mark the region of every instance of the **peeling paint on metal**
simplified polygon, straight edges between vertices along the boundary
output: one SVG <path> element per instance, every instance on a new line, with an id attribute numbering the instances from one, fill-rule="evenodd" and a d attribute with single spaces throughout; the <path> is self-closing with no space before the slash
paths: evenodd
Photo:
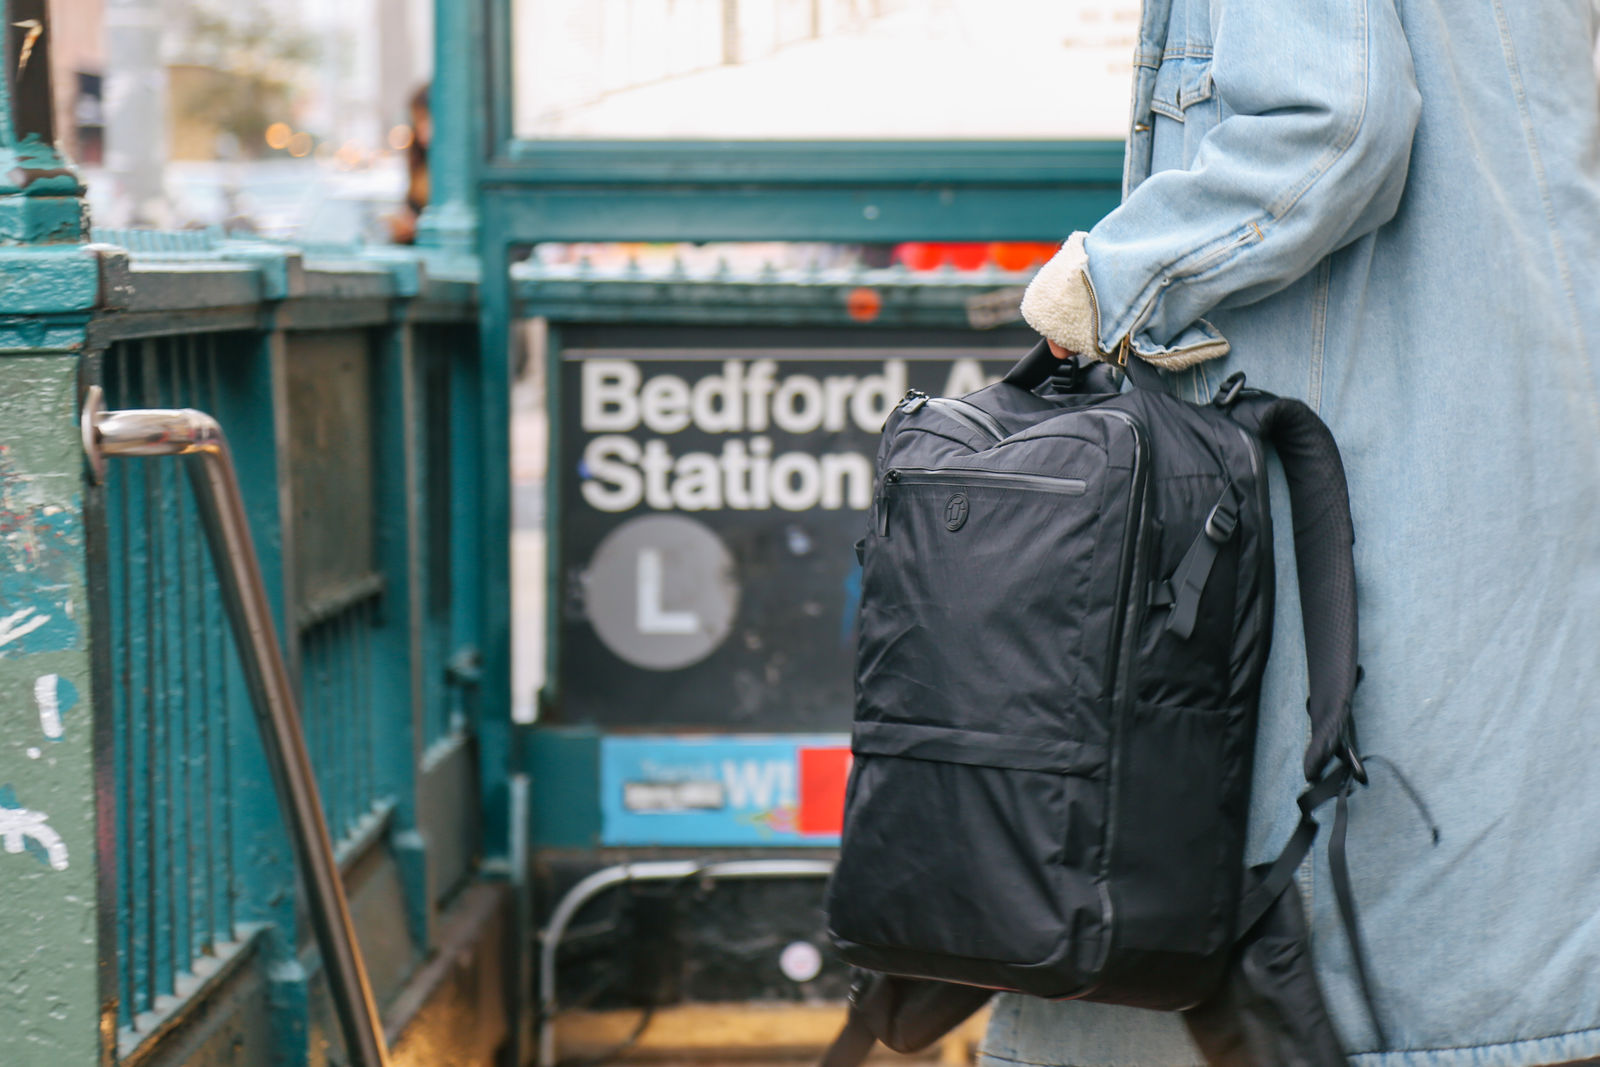
<path id="1" fill-rule="evenodd" d="M 82 524 L 79 514 L 43 498 L 31 480 L 17 471 L 10 458 L 10 446 L 0 445 L 0 613 L 0 657 L 73 650 L 82 647 L 82 631 L 72 607 L 72 580 L 82 553 Z"/>
<path id="2" fill-rule="evenodd" d="M 11 785 L 0 786 L 0 846 L 6 853 L 15 855 L 27 852 L 54 870 L 63 871 L 69 867 L 68 850 L 60 835 L 50 827 L 47 813 L 22 808 Z"/>
<path id="3" fill-rule="evenodd" d="M 76 703 L 76 689 L 70 682 L 55 674 L 47 674 L 36 679 L 34 687 L 35 702 L 38 708 L 41 728 L 46 738 L 54 742 L 60 742 L 64 736 L 62 714 Z"/>
<path id="4" fill-rule="evenodd" d="M 0 357 L 0 422 L 6 429 L 0 452 L 0 929 L 19 933 L 0 940 L 0 1064 L 101 1063 L 100 959 L 96 854 L 94 718 L 84 707 L 90 690 L 82 448 L 76 425 L 79 366 L 77 357 L 30 355 Z M 0 279 L 0 304 L 9 298 Z"/>

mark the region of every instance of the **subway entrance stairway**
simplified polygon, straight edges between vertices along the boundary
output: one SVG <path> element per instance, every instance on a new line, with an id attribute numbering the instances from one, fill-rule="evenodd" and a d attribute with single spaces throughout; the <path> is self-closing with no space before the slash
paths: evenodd
<path id="1" fill-rule="evenodd" d="M 977 389 L 1027 347 L 1013 314 L 1031 259 L 982 253 L 1086 227 L 1117 202 L 1120 143 L 525 143 L 512 134 L 507 0 L 438 3 L 431 202 L 415 249 L 291 243 L 223 232 L 92 229 L 80 175 L 54 146 L 46 0 L 0 0 L 6 63 L 0 91 L 0 820 L 0 1063 L 7 1067 L 353 1067 L 808 1061 L 840 1026 L 849 976 L 827 948 L 821 906 L 849 768 L 850 660 L 859 576 L 851 548 L 870 498 L 875 428 L 909 388 L 935 395 Z M 968 1063 L 981 1019 L 927 1057 Z M 949 268 L 915 261 L 943 243 L 960 252 Z M 615 259 L 549 253 L 595 243 Z"/>

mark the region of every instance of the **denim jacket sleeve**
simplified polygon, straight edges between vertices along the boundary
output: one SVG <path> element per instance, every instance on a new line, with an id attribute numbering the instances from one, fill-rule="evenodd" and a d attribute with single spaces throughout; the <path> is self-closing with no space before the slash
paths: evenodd
<path id="1" fill-rule="evenodd" d="M 1404 186 L 1420 104 L 1409 48 L 1393 0 L 1211 0 L 1213 46 L 1209 76 L 1218 100 L 1216 124 L 1204 134 L 1186 166 L 1157 172 L 1129 192 L 1123 204 L 1093 228 L 1085 243 L 1101 348 L 1112 352 L 1128 337 L 1135 351 L 1163 363 L 1192 346 L 1215 346 L 1220 339 L 1201 317 L 1214 307 L 1251 303 L 1288 286 L 1328 255 L 1393 218 Z"/>

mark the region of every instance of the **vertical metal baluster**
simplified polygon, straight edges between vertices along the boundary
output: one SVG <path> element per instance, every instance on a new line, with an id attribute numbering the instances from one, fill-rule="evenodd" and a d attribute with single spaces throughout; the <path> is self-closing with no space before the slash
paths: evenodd
<path id="1" fill-rule="evenodd" d="M 361 616 L 365 601 L 358 601 L 350 606 L 341 616 L 345 650 L 345 677 L 344 686 L 347 709 L 345 715 L 348 759 L 346 773 L 350 799 L 350 816 L 352 822 L 358 821 L 368 810 L 369 795 L 366 790 L 362 768 L 365 741 L 359 687 L 359 658 L 357 651 Z"/>
<path id="2" fill-rule="evenodd" d="M 314 628 L 307 627 L 294 633 L 290 640 L 298 640 L 300 645 L 300 675 L 302 732 L 305 736 L 312 771 L 320 790 L 324 783 L 323 763 L 324 757 L 316 695 L 316 650 Z M 326 798 L 325 789 L 321 795 Z"/>
<path id="3" fill-rule="evenodd" d="M 339 668 L 335 677 L 340 711 L 338 715 L 341 753 L 340 768 L 344 816 L 348 828 L 360 816 L 358 792 L 353 773 L 356 763 L 355 743 L 358 738 L 353 728 L 353 711 L 350 688 L 352 678 L 350 648 L 351 633 L 349 625 L 351 606 L 345 606 L 333 622 L 339 650 Z"/>
<path id="4" fill-rule="evenodd" d="M 338 769 L 339 747 L 337 736 L 337 711 L 331 684 L 337 652 L 337 642 L 331 617 L 317 622 L 316 630 L 319 653 L 316 681 L 324 756 L 322 776 L 325 816 L 329 823 L 331 839 L 337 844 L 343 840 L 342 801 Z"/>
<path id="5" fill-rule="evenodd" d="M 337 669 L 330 680 L 335 689 L 335 703 L 340 706 L 337 718 L 340 755 L 339 766 L 342 796 L 343 819 L 347 837 L 359 813 L 357 806 L 352 771 L 354 763 L 352 747 L 355 737 L 351 727 L 351 711 L 349 697 L 350 663 L 348 626 L 349 608 L 345 607 L 332 623 L 338 654 Z"/>
<path id="6" fill-rule="evenodd" d="M 183 636 L 174 632 L 174 600 L 169 561 L 175 550 L 171 542 L 169 507 L 180 487 L 174 464 L 158 461 L 156 487 L 156 521 L 158 558 L 154 571 L 160 590 L 161 675 L 160 700 L 162 734 L 162 760 L 161 769 L 165 824 L 164 836 L 165 882 L 164 902 L 166 963 L 161 992 L 175 993 L 177 972 L 181 968 L 179 899 L 181 842 L 178 833 L 179 797 L 174 784 L 180 774 L 174 760 L 179 751 L 176 697 L 182 679 L 174 679 L 174 649 Z M 151 407 L 166 407 L 162 372 L 171 360 L 172 341 L 168 337 L 157 341 L 159 355 L 151 369 Z"/>
<path id="7" fill-rule="evenodd" d="M 160 856 L 159 770 L 163 753 L 160 710 L 164 619 L 160 610 L 159 547 L 157 532 L 159 460 L 140 460 L 143 475 L 145 543 L 149 558 L 145 573 L 146 624 L 150 635 L 146 659 L 145 847 L 147 856 L 148 922 L 147 996 L 151 1008 L 161 988 L 161 950 L 163 937 L 159 919 L 162 910 Z M 153 343 L 147 340 L 140 345 L 141 407 L 155 407 L 152 384 L 155 356 Z"/>
<path id="8" fill-rule="evenodd" d="M 351 779 L 350 771 L 352 764 L 350 748 L 353 737 L 350 727 L 350 713 L 347 688 L 348 673 L 348 637 L 346 631 L 346 622 L 349 608 L 345 607 L 328 621 L 330 644 L 333 653 L 329 679 L 332 735 L 336 740 L 336 758 L 332 766 L 336 775 L 337 803 L 341 838 L 348 836 L 353 814 Z"/>
<path id="9" fill-rule="evenodd" d="M 133 851 L 135 838 L 134 819 L 134 735 L 131 728 L 134 701 L 133 690 L 132 639 L 135 629 L 131 592 L 132 544 L 128 479 L 133 471 L 128 467 L 118 467 L 115 485 L 117 550 L 111 556 L 120 573 L 115 577 L 121 599 L 117 607 L 122 625 L 115 627 L 117 653 L 120 657 L 119 704 L 114 711 L 120 750 L 118 757 L 119 792 L 122 799 L 118 816 L 119 839 L 117 850 L 119 862 L 119 974 L 121 1023 L 131 1028 L 135 1011 L 135 899 Z M 108 372 L 114 376 L 116 404 L 126 404 L 128 391 L 127 351 L 125 344 L 119 344 L 108 354 Z"/>
<path id="10" fill-rule="evenodd" d="M 325 734 L 327 714 L 322 702 L 322 642 L 319 623 L 307 627 L 302 636 L 304 655 L 304 685 L 306 692 L 306 707 L 304 715 L 308 722 L 313 761 L 313 769 L 324 805 L 324 817 L 329 825 L 331 837 L 337 840 L 337 829 L 333 822 L 331 811 L 332 795 L 329 790 L 328 759 L 328 746 Z"/>
<path id="11" fill-rule="evenodd" d="M 371 644 L 373 627 L 377 624 L 377 599 L 373 598 L 364 602 L 362 609 L 362 618 L 359 632 L 361 651 L 359 671 L 362 689 L 361 704 L 364 710 L 365 724 L 363 745 L 364 769 L 367 785 L 366 795 L 369 807 L 376 801 L 381 787 L 378 779 L 376 753 L 378 737 L 373 691 L 373 669 Z"/>
<path id="12" fill-rule="evenodd" d="M 230 941 L 234 939 L 234 845 L 232 833 L 231 805 L 228 801 L 228 790 L 231 779 L 231 722 L 233 711 L 229 682 L 230 647 L 228 629 L 222 617 L 221 591 L 214 569 L 208 567 L 206 596 L 208 633 L 215 636 L 214 663 L 216 667 L 216 711 L 219 727 L 220 768 L 217 781 L 221 783 L 222 792 L 220 796 L 208 786 L 207 795 L 208 812 L 212 807 L 221 807 L 221 842 L 223 854 L 221 884 L 223 920 L 223 936 Z M 217 339 L 209 336 L 206 347 L 207 411 L 218 412 L 220 393 L 217 363 Z"/>
<path id="13" fill-rule="evenodd" d="M 360 647 L 364 621 L 366 600 L 361 600 L 352 605 L 345 615 L 347 636 L 349 675 L 348 679 L 350 735 L 350 775 L 356 817 L 360 818 L 371 809 L 371 795 L 365 774 L 365 748 L 366 744 Z"/>
<path id="14" fill-rule="evenodd" d="M 181 915 L 182 923 L 174 926 L 174 970 L 192 971 L 196 952 L 195 849 L 193 831 L 195 807 L 193 803 L 191 766 L 193 762 L 192 692 L 189 649 L 191 644 L 189 566 L 193 545 L 189 533 L 184 504 L 187 491 L 173 464 L 165 464 L 173 469 L 170 530 L 174 540 L 174 585 L 178 610 L 176 635 L 177 671 L 174 751 L 182 774 L 176 776 L 181 798 L 177 808 L 181 820 L 182 876 L 174 881 L 174 910 Z M 172 407 L 187 407 L 183 387 L 183 354 L 190 344 L 187 337 L 171 341 L 167 362 Z M 173 838 L 173 849 L 179 849 L 180 837 Z M 182 907 L 178 908 L 179 888 L 182 892 Z M 181 957 L 176 954 L 180 943 L 183 950 Z"/>
<path id="15" fill-rule="evenodd" d="M 349 774 L 356 818 L 360 818 L 370 810 L 371 796 L 365 774 L 366 729 L 361 680 L 362 658 L 360 654 L 362 631 L 365 624 L 365 598 L 352 604 L 343 617 L 346 634 L 348 675 L 347 683 L 348 699 Z"/>
<path id="16" fill-rule="evenodd" d="M 328 748 L 327 768 L 329 788 L 329 815 L 336 843 L 346 838 L 348 827 L 347 797 L 342 769 L 342 745 L 340 735 L 340 718 L 336 680 L 340 655 L 338 627 L 338 616 L 334 615 L 318 625 L 324 652 L 321 676 L 325 737 Z"/>
<path id="17" fill-rule="evenodd" d="M 193 831 L 190 879 L 192 897 L 191 928 L 195 933 L 195 955 L 214 955 L 214 881 L 215 856 L 208 788 L 211 780 L 210 711 L 207 695 L 206 635 L 202 628 L 204 617 L 204 546 L 194 532 L 199 526 L 198 503 L 192 497 L 192 488 L 186 485 L 180 494 L 185 507 L 184 532 L 189 548 L 190 575 L 186 599 L 192 622 L 185 635 L 185 651 L 192 659 L 194 674 L 186 677 L 193 741 L 188 802 Z M 203 339 L 197 334 L 186 338 L 183 356 L 184 405 L 198 408 L 204 403 L 200 388 L 197 354 Z"/>
<path id="18" fill-rule="evenodd" d="M 201 833 L 203 860 L 192 872 L 192 882 L 198 881 L 200 899 L 195 914 L 195 924 L 200 933 L 200 951 L 210 955 L 215 953 L 216 925 L 215 892 L 216 856 L 211 798 L 213 752 L 211 744 L 210 720 L 214 711 L 210 699 L 209 631 L 206 627 L 206 599 L 205 565 L 198 539 L 194 539 L 193 580 L 195 655 L 199 697 L 198 722 L 200 765 L 196 793 L 191 793 L 191 804 L 202 822 Z M 185 361 L 188 404 L 197 407 L 204 406 L 198 366 L 198 350 L 203 341 L 192 337 L 186 347 Z M 198 524 L 198 506 L 189 495 L 190 511 Z"/>

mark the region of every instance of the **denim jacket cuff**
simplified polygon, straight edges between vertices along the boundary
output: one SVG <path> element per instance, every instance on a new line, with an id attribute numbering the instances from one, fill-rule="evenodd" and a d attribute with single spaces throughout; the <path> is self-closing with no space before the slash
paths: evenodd
<path id="1" fill-rule="evenodd" d="M 1052 259 L 1042 266 L 1026 289 L 1021 306 L 1022 317 L 1038 333 L 1073 353 L 1106 361 L 1122 343 L 1114 340 L 1108 347 L 1102 345 L 1099 304 L 1090 270 L 1083 231 L 1073 234 Z M 1228 354 L 1231 346 L 1207 323 L 1198 341 L 1171 347 L 1151 345 L 1146 338 L 1133 338 L 1130 346 L 1132 353 L 1165 370 L 1180 370 Z"/>

